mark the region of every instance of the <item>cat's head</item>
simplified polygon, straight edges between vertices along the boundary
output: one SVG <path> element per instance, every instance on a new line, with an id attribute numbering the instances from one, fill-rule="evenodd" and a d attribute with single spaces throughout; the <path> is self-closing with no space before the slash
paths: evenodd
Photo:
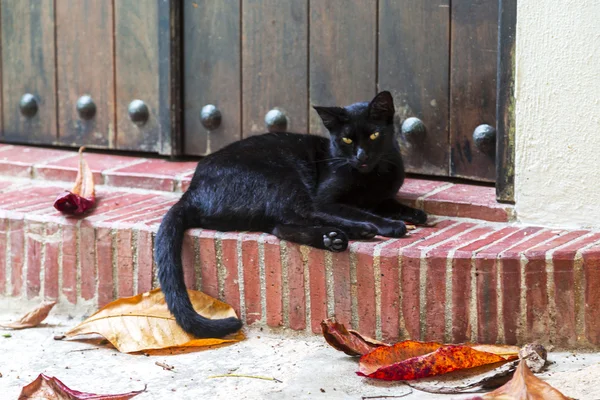
<path id="1" fill-rule="evenodd" d="M 387 90 L 378 94 L 369 102 L 356 103 L 345 107 L 326 107 L 314 106 L 331 136 L 331 154 L 334 158 L 344 160 L 355 169 L 365 173 L 371 171 L 388 152 L 395 151 L 394 127 L 393 122 L 395 110 L 391 94 Z"/>

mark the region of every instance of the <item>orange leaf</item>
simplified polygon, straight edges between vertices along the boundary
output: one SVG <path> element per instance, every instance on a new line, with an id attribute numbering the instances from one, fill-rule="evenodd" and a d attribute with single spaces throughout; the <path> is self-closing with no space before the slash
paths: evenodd
<path id="1" fill-rule="evenodd" d="M 364 336 L 357 332 L 352 330 L 347 330 L 343 324 L 337 322 L 334 317 L 321 322 L 322 332 L 325 339 L 332 347 L 351 356 L 360 356 L 366 354 L 379 347 L 388 345 L 384 343 L 368 337 Z"/>
<path id="2" fill-rule="evenodd" d="M 38 325 L 47 317 L 49 313 L 56 303 L 55 301 L 45 301 L 33 310 L 24 315 L 20 320 L 11 323 L 5 324 L 0 324 L 0 327 L 4 328 L 19 329 L 29 328 L 34 327 Z"/>
<path id="3" fill-rule="evenodd" d="M 23 388 L 18 400 L 34 399 L 55 400 L 127 400 L 145 391 L 145 389 L 122 394 L 106 395 L 101 395 L 82 392 L 71 389 L 55 377 L 49 377 L 41 373 L 34 381 Z"/>
<path id="4" fill-rule="evenodd" d="M 427 343 L 410 341 L 400 342 L 390 347 L 380 347 L 361 357 L 358 375 L 385 380 L 413 380 L 443 374 L 462 369 L 466 369 L 484 365 L 503 362 L 516 359 L 518 355 L 497 354 L 476 350 L 470 346 L 462 345 L 444 345 L 432 342 Z"/>
<path id="5" fill-rule="evenodd" d="M 521 361 L 518 366 L 511 380 L 504 385 L 497 389 L 479 398 L 486 400 L 568 400 L 570 399 L 556 389 L 533 374 L 527 366 L 525 361 Z"/>
<path id="6" fill-rule="evenodd" d="M 79 166 L 76 181 L 71 191 L 66 191 L 58 196 L 54 202 L 54 206 L 57 210 L 67 214 L 81 214 L 95 205 L 95 191 L 93 174 L 87 163 L 83 157 L 84 146 L 79 149 Z"/>
<path id="7" fill-rule="evenodd" d="M 108 304 L 66 334 L 69 338 L 78 335 L 94 333 L 102 335 L 120 351 L 127 353 L 153 349 L 161 349 L 177 347 L 200 347 L 216 345 L 243 340 L 245 336 L 240 332 L 222 339 L 213 338 L 203 339 L 198 339 L 182 330 L 177 323 L 167 307 L 163 293 L 159 288 L 148 292 L 131 297 L 118 299 Z M 232 307 L 203 293 L 192 290 L 187 290 L 195 310 L 205 317 L 213 319 L 237 317 Z"/>

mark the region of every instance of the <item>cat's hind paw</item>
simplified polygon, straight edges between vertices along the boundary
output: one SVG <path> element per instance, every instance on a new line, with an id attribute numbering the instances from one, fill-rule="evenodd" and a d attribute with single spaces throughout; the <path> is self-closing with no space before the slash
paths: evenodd
<path id="1" fill-rule="evenodd" d="M 339 230 L 331 230 L 323 234 L 323 244 L 324 248 L 333 252 L 341 252 L 346 250 L 348 246 L 348 239 L 345 233 Z"/>

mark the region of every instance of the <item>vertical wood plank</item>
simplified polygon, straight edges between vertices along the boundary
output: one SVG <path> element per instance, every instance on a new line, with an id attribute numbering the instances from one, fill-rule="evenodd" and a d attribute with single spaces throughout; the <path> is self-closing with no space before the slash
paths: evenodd
<path id="1" fill-rule="evenodd" d="M 343 106 L 359 101 L 370 101 L 376 93 L 376 24 L 377 2 L 368 0 L 310 0 L 310 26 L 309 59 L 310 101 L 311 105 L 332 106 Z M 309 133 L 326 135 L 326 131 L 317 113 L 310 107 Z"/>
<path id="2" fill-rule="evenodd" d="M 420 0 L 379 0 L 378 90 L 388 90 L 393 93 L 396 109 L 396 131 L 400 140 L 401 149 L 407 171 L 422 174 L 447 176 L 449 159 L 448 122 L 448 106 L 449 84 L 448 80 L 449 60 L 449 39 L 450 7 L 449 0 L 424 1 Z M 422 137 L 406 136 L 401 134 L 401 123 L 409 117 L 419 118 L 426 126 L 426 133 Z"/>
<path id="3" fill-rule="evenodd" d="M 114 59 L 113 1 L 81 0 L 56 0 L 56 37 L 57 55 L 59 139 L 61 144 L 75 146 L 84 144 L 90 147 L 115 148 L 115 126 Z M 76 109 L 77 100 L 84 95 L 90 95 L 96 106 L 96 115 L 88 120 L 80 118 Z"/>
<path id="4" fill-rule="evenodd" d="M 514 203 L 514 153 L 515 127 L 514 105 L 515 99 L 514 95 L 515 81 L 515 53 L 516 25 L 517 11 L 516 0 L 499 0 L 499 43 L 498 52 L 497 115 L 496 192 L 498 201 Z"/>
<path id="5" fill-rule="evenodd" d="M 195 155 L 205 155 L 241 138 L 241 107 L 240 22 L 240 0 L 184 0 L 183 9 L 184 31 L 184 67 L 183 71 L 184 113 L 184 145 L 186 154 Z M 215 105 L 220 111 L 222 117 L 220 126 L 210 132 L 201 125 L 200 116 L 202 108 L 209 104 Z"/>
<path id="6" fill-rule="evenodd" d="M 308 132 L 307 114 L 308 90 L 308 0 L 290 0 L 283 2 L 276 0 L 242 0 L 242 60 L 243 64 L 242 79 L 242 132 L 244 136 L 266 132 L 265 115 L 272 109 L 279 109 L 287 116 L 287 131 Z"/>
<path id="7" fill-rule="evenodd" d="M 473 132 L 478 125 L 487 124 L 496 127 L 496 85 L 498 36 L 498 0 L 479 0 L 452 2 L 451 21 L 451 73 L 450 130 L 451 160 L 450 171 L 453 176 L 491 182 L 495 180 L 495 157 L 484 153 L 475 146 L 473 139 Z"/>
<path id="8" fill-rule="evenodd" d="M 56 95 L 54 31 L 54 9 L 52 1 L 27 0 L 2 0 L 1 7 L 2 71 L 2 96 L 3 120 L 2 131 L 4 141 L 44 144 L 54 143 L 57 138 L 56 109 Z M 37 103 L 37 112 L 31 117 L 22 116 L 19 105 L 22 96 L 27 93 L 33 95 Z"/>
<path id="9" fill-rule="evenodd" d="M 117 121 L 116 148 L 123 150 L 150 151 L 172 154 L 171 136 L 178 134 L 178 126 L 171 119 L 173 113 L 177 114 L 180 107 L 178 94 L 168 89 L 178 81 L 177 66 L 174 71 L 170 61 L 174 55 L 170 46 L 171 42 L 180 40 L 180 36 L 171 37 L 172 24 L 179 22 L 170 16 L 177 15 L 177 0 L 152 1 L 120 0 L 115 3 L 115 35 L 116 117 Z M 133 100 L 142 100 L 149 110 L 148 120 L 144 123 L 136 124 L 130 119 L 128 108 Z M 173 31 L 178 32 L 175 26 Z"/>

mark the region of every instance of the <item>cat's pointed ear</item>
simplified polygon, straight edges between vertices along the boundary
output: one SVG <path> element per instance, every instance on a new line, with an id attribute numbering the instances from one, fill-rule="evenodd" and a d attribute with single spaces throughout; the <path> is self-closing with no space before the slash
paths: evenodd
<path id="1" fill-rule="evenodd" d="M 330 107 L 312 106 L 317 112 L 322 120 L 326 128 L 331 131 L 341 124 L 347 121 L 347 113 L 345 109 L 340 107 Z"/>
<path id="2" fill-rule="evenodd" d="M 382 91 L 374 97 L 374 98 L 370 103 L 368 108 L 369 112 L 368 114 L 370 119 L 375 120 L 385 121 L 392 124 L 395 111 L 394 103 L 392 96 L 389 91 Z"/>

